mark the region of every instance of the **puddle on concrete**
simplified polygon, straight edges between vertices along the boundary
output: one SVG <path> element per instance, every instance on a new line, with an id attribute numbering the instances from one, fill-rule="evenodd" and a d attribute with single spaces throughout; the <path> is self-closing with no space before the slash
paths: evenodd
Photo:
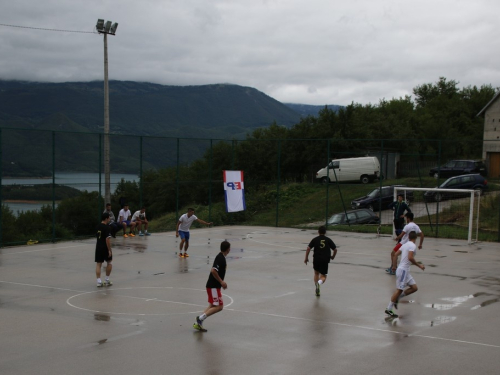
<path id="1" fill-rule="evenodd" d="M 98 321 L 110 321 L 110 316 L 106 314 L 96 313 L 94 315 L 94 319 Z"/>
<path id="2" fill-rule="evenodd" d="M 485 301 L 479 305 L 474 306 L 470 309 L 472 310 L 475 310 L 489 305 L 495 303 L 499 301 L 499 298 L 494 298 L 496 299 L 493 299 Z"/>

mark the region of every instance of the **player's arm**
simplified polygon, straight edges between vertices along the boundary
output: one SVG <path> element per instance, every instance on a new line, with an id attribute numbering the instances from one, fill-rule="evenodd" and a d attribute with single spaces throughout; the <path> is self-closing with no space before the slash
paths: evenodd
<path id="1" fill-rule="evenodd" d="M 397 242 L 404 236 L 405 232 L 403 230 L 395 239 L 396 243 Z"/>
<path id="2" fill-rule="evenodd" d="M 307 266 L 307 264 L 309 261 L 308 257 L 311 250 L 312 249 L 308 246 L 306 250 L 305 258 L 304 262 Z"/>
<path id="3" fill-rule="evenodd" d="M 401 254 L 401 250 L 399 250 L 396 252 L 393 251 L 391 255 L 392 261 L 392 268 L 394 271 L 397 267 L 397 260 L 400 254 Z"/>
<path id="4" fill-rule="evenodd" d="M 195 220 L 205 225 L 210 225 L 213 223 L 211 222 L 207 222 L 201 219 L 200 219 Z"/>
<path id="5" fill-rule="evenodd" d="M 418 267 L 422 270 L 425 270 L 425 266 L 422 264 L 417 263 L 414 257 L 414 252 L 412 251 L 411 250 L 408 254 L 408 260 L 413 264 Z"/>
<path id="6" fill-rule="evenodd" d="M 106 239 L 107 249 L 108 247 L 108 252 L 110 257 L 112 256 L 111 243 L 111 237 L 109 234 Z"/>
<path id="7" fill-rule="evenodd" d="M 337 252 L 337 248 L 334 248 L 333 251 L 333 255 L 331 256 L 331 260 L 334 260 L 336 256 Z"/>
<path id="8" fill-rule="evenodd" d="M 176 237 L 179 237 L 179 227 L 181 223 L 180 219 L 177 223 L 176 228 Z"/>
<path id="9" fill-rule="evenodd" d="M 220 277 L 216 268 L 212 268 L 211 271 L 211 272 L 213 276 L 221 285 L 223 289 L 227 289 L 227 283 L 223 280 Z"/>
<path id="10" fill-rule="evenodd" d="M 420 241 L 418 247 L 420 250 L 422 247 L 422 246 L 424 239 L 424 233 L 422 231 L 419 233 L 420 239 Z"/>

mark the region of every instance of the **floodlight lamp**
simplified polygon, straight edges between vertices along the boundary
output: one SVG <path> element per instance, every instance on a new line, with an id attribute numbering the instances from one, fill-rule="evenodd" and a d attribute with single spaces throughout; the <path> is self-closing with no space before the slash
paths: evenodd
<path id="1" fill-rule="evenodd" d="M 114 35 L 116 32 L 117 26 L 118 28 L 118 23 L 115 23 L 111 26 L 110 33 Z"/>
<path id="2" fill-rule="evenodd" d="M 103 30 L 107 33 L 109 33 L 111 27 L 112 21 L 107 21 L 105 25 L 105 30 Z"/>
<path id="3" fill-rule="evenodd" d="M 96 26 L 96 29 L 99 31 L 103 31 L 104 24 L 104 20 L 102 19 L 98 19 Z"/>

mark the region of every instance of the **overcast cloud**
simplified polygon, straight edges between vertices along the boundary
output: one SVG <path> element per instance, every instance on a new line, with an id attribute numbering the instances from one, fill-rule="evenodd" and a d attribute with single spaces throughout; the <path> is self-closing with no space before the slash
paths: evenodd
<path id="1" fill-rule="evenodd" d="M 108 37 L 109 79 L 153 82 L 168 85 L 198 85 L 218 83 L 229 83 L 253 87 L 282 102 L 322 105 L 327 104 L 378 103 L 380 99 L 390 99 L 412 94 L 412 89 L 419 84 L 436 82 L 441 76 L 461 82 L 460 86 L 491 84 L 495 87 L 500 86 L 500 49 L 496 46 L 500 2 L 492 0 L 422 0 L 418 1 L 396 0 L 165 0 L 42 0 L 0 0 L 0 24 L 93 32 L 98 17 L 119 23 L 116 35 Z M 97 34 L 54 32 L 0 26 L 0 79 L 12 79 L 55 82 L 103 80 L 103 37 Z"/>

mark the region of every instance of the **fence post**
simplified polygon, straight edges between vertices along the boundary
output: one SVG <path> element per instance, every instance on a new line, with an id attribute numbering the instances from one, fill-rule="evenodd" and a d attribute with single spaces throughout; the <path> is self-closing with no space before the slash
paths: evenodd
<path id="1" fill-rule="evenodd" d="M 2 223 L 3 215 L 2 192 L 3 188 L 2 181 L 2 163 L 3 159 L 2 134 L 2 130 L 0 127 L 0 248 L 3 247 L 3 232 Z"/>
<path id="2" fill-rule="evenodd" d="M 52 131 L 52 241 L 54 244 L 55 240 L 55 131 Z"/>
<path id="3" fill-rule="evenodd" d="M 180 151 L 180 140 L 181 139 L 177 138 L 177 162 L 176 181 L 176 221 L 178 220 L 179 216 L 179 175 Z"/>
<path id="4" fill-rule="evenodd" d="M 386 180 L 387 178 L 383 172 L 384 170 L 383 165 L 384 165 L 383 161 L 384 149 L 384 141 L 385 140 L 381 139 L 380 163 L 379 178 L 379 214 L 378 212 L 379 218 L 379 233 L 382 223 L 382 175 Z M 394 225 L 393 228 L 393 237 L 395 233 Z M 386 173 L 388 172 L 386 167 Z M 387 155 L 386 158 L 387 160 Z"/>
<path id="5" fill-rule="evenodd" d="M 326 167 L 327 171 L 326 182 L 326 201 L 325 208 L 326 206 L 325 213 L 325 226 L 327 226 L 328 219 L 329 205 L 329 173 L 330 153 L 330 139 L 328 139 L 327 142 L 327 162 Z"/>
<path id="6" fill-rule="evenodd" d="M 139 193 L 139 200 L 140 198 L 139 205 L 140 209 L 142 209 L 143 205 L 143 180 L 142 176 L 143 166 L 143 136 L 140 136 L 140 171 L 139 176 L 140 180 Z"/>
<path id="7" fill-rule="evenodd" d="M 277 168 L 278 166 L 277 175 L 277 182 L 276 203 L 276 221 L 275 226 L 278 227 L 279 217 L 279 206 L 280 186 L 280 167 L 281 147 L 281 140 L 278 140 L 278 151 L 277 164 L 278 162 Z"/>
<path id="8" fill-rule="evenodd" d="M 213 174 L 212 176 L 213 168 L 213 141 L 214 140 L 210 139 L 210 152 L 209 171 L 209 217 L 208 221 L 211 222 L 212 198 L 212 186 L 213 180 L 212 182 Z"/>
<path id="9" fill-rule="evenodd" d="M 440 174 L 441 154 L 442 150 L 441 149 L 442 145 L 442 141 L 440 139 L 438 142 L 438 171 L 437 186 L 439 186 Z M 439 238 L 439 209 L 440 203 L 438 200 L 436 203 L 436 238 Z"/>

